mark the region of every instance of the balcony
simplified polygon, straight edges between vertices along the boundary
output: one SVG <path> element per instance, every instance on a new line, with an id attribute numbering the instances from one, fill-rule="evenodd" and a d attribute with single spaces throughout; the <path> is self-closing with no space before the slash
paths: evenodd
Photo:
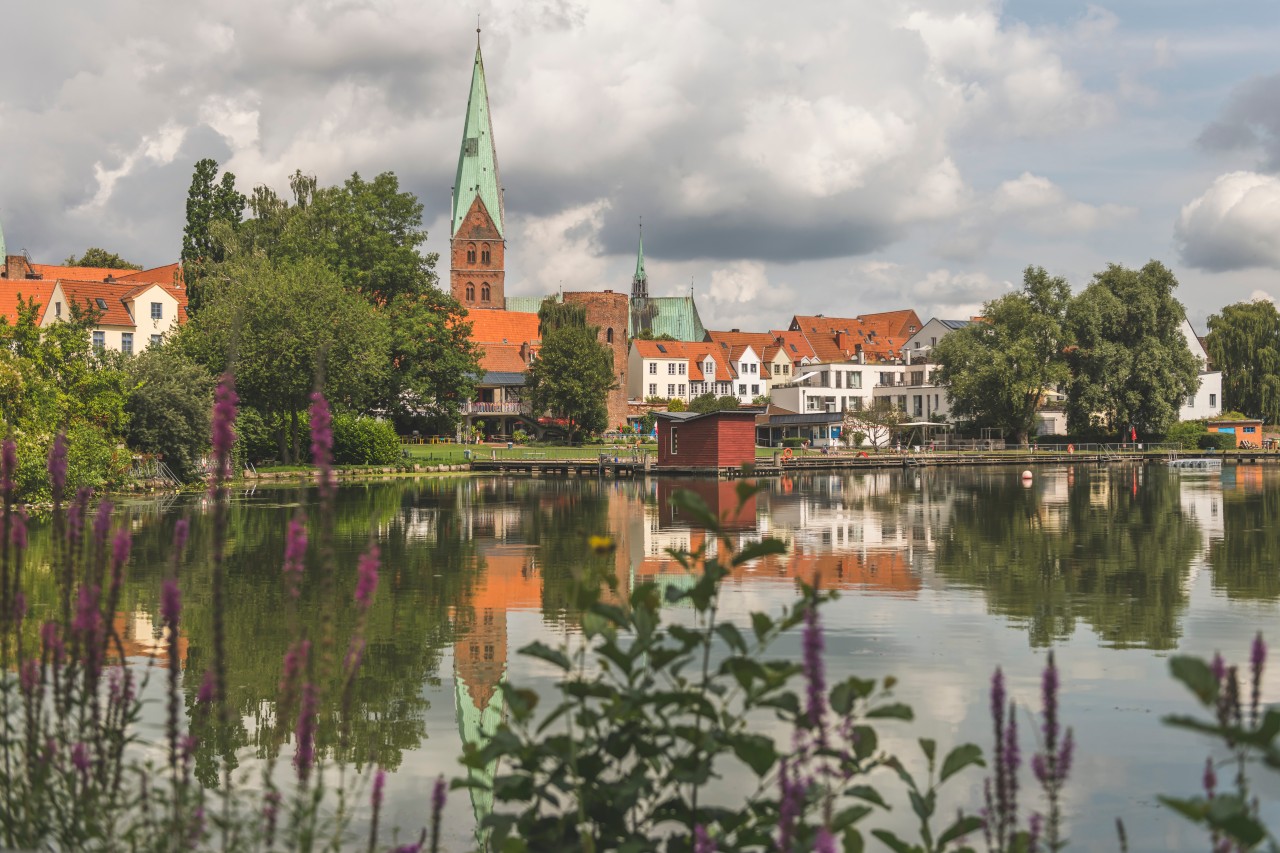
<path id="1" fill-rule="evenodd" d="M 496 403 L 492 402 L 471 402 L 464 404 L 461 411 L 463 415 L 484 414 L 508 414 L 517 415 L 523 413 L 523 403 L 517 401 Z"/>

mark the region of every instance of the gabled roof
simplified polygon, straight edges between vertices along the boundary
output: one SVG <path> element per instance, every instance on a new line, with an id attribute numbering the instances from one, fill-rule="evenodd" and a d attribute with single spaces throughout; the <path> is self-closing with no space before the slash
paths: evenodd
<path id="1" fill-rule="evenodd" d="M 722 382 L 731 380 L 737 377 L 737 373 L 725 352 L 717 345 L 709 341 L 697 342 L 632 340 L 631 345 L 643 358 L 684 360 L 689 363 L 688 376 L 691 381 L 706 381 L 702 367 L 709 355 L 716 365 L 716 375 L 713 381 Z"/>
<path id="2" fill-rule="evenodd" d="M 867 361 L 884 361 L 900 357 L 901 348 L 909 337 L 923 326 L 913 309 L 898 310 L 849 318 L 797 315 L 792 319 L 791 330 L 802 333 L 807 337 L 819 360 L 825 363 L 843 362 L 856 358 L 860 352 Z"/>
<path id="3" fill-rule="evenodd" d="M 526 372 L 529 367 L 521 351 L 521 346 L 517 345 L 483 344 L 479 363 L 481 368 L 487 372 L 520 373 Z"/>
<path id="4" fill-rule="evenodd" d="M 951 330 L 957 330 L 965 327 L 971 324 L 972 320 L 953 320 L 939 319 L 939 322 Z"/>
<path id="5" fill-rule="evenodd" d="M 483 61 L 479 44 L 477 42 L 471 85 L 463 131 L 453 195 L 451 235 L 456 233 L 477 198 L 483 203 L 500 236 L 505 236 L 504 210 Z"/>
<path id="6" fill-rule="evenodd" d="M 55 283 L 53 281 L 29 279 L 9 280 L 0 280 L 0 314 L 7 318 L 10 324 L 16 323 L 18 316 L 18 301 L 20 297 L 26 300 L 34 300 L 41 308 L 41 317 L 44 308 L 48 306 Z"/>
<path id="7" fill-rule="evenodd" d="M 692 296 L 634 298 L 630 300 L 628 336 L 634 338 L 642 331 L 650 331 L 654 337 L 668 335 L 678 340 L 701 342 L 706 338 L 706 330 L 701 321 Z"/>
<path id="8" fill-rule="evenodd" d="M 793 363 L 807 358 L 814 360 L 817 356 L 808 339 L 803 333 L 789 330 L 774 330 L 769 333 L 774 337 L 777 345 Z"/>
<path id="9" fill-rule="evenodd" d="M 184 281 L 181 264 L 177 262 L 149 269 L 131 272 L 126 275 L 119 275 L 114 277 L 119 281 L 144 282 L 158 283 L 168 285 L 174 284 L 183 285 Z"/>
<path id="10" fill-rule="evenodd" d="M 127 269 L 69 266 L 32 263 L 31 268 L 34 273 L 45 279 L 53 280 L 60 279 L 65 279 L 77 281 L 104 281 L 109 278 L 117 280 L 139 271 Z"/>
<path id="11" fill-rule="evenodd" d="M 95 281 L 80 281 L 60 279 L 57 283 L 67 301 L 100 313 L 98 324 L 103 325 L 132 327 L 136 325 L 134 317 L 130 312 L 124 294 L 132 288 L 120 284 Z"/>
<path id="12" fill-rule="evenodd" d="M 472 325 L 471 340 L 479 344 L 506 344 L 518 346 L 524 343 L 540 343 L 539 319 L 537 313 L 531 313 L 497 310 L 477 310 L 469 312 L 466 319 Z"/>

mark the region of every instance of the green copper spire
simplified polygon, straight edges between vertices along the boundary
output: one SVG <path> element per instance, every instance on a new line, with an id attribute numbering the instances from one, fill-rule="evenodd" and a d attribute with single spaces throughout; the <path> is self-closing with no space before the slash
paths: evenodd
<path id="1" fill-rule="evenodd" d="M 632 298 L 647 298 L 648 294 L 647 289 L 647 277 L 644 266 L 643 243 L 643 239 L 642 224 L 641 223 L 637 259 L 635 274 L 633 278 Z"/>
<path id="2" fill-rule="evenodd" d="M 482 56 L 478 38 L 472 80 L 454 189 L 451 234 L 456 234 L 477 196 L 482 201 L 500 236 L 505 236 L 503 202 Z"/>

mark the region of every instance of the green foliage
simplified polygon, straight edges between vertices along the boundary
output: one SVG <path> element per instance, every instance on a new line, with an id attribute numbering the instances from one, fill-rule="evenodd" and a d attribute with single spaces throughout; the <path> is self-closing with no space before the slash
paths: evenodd
<path id="1" fill-rule="evenodd" d="M 471 324 L 465 320 L 466 310 L 451 296 L 434 287 L 429 287 L 417 294 L 395 296 L 382 312 L 390 326 L 390 361 L 394 366 L 388 388 L 381 401 L 381 408 L 394 414 L 406 432 L 417 429 L 426 434 L 448 434 L 454 431 L 460 419 L 462 406 L 475 396 L 476 383 L 481 374 L 479 363 L 482 349 L 470 340 Z"/>
<path id="2" fill-rule="evenodd" d="M 542 347 L 529 372 L 528 384 L 534 412 L 550 412 L 552 417 L 566 421 L 570 444 L 579 432 L 596 433 L 608 427 L 606 403 L 607 394 L 615 385 L 611 349 L 598 342 L 598 328 L 575 323 L 573 312 L 561 312 L 560 308 L 578 308 L 582 306 L 556 306 L 549 301 L 542 305 L 552 326 L 542 333 Z"/>
<path id="3" fill-rule="evenodd" d="M 317 261 L 274 262 L 260 255 L 232 260 L 219 268 L 228 278 L 218 288 L 211 288 L 205 308 L 179 331 L 172 344 L 211 372 L 220 374 L 234 358 L 238 393 L 245 404 L 258 410 L 266 422 L 275 424 L 282 463 L 302 459 L 300 417 L 307 408 L 317 375 L 323 375 L 329 399 L 346 410 L 360 412 L 383 396 L 390 378 L 389 337 L 386 318 L 364 299 L 346 290 L 333 272 Z"/>
<path id="4" fill-rule="evenodd" d="M 385 465 L 394 463 L 400 459 L 400 447 L 399 438 L 392 424 L 388 421 L 345 413 L 335 415 L 332 422 L 334 463 L 346 465 Z"/>
<path id="5" fill-rule="evenodd" d="M 672 412 L 683 412 L 689 410 L 687 405 L 681 398 L 672 398 L 667 401 L 667 411 Z"/>
<path id="6" fill-rule="evenodd" d="M 731 395 L 727 395 L 718 397 L 712 393 L 708 392 L 697 397 L 690 401 L 687 410 L 703 414 L 717 411 L 736 410 L 740 406 L 738 398 Z"/>
<path id="7" fill-rule="evenodd" d="M 887 446 L 896 439 L 900 439 L 901 425 L 911 420 L 906 412 L 892 404 L 887 398 L 877 398 L 871 407 L 849 412 L 845 414 L 846 430 L 852 425 L 854 434 L 859 433 L 876 448 Z"/>
<path id="8" fill-rule="evenodd" d="M 788 448 L 798 448 L 803 446 L 805 439 L 798 437 L 787 437 L 782 439 L 782 446 Z"/>
<path id="9" fill-rule="evenodd" d="M 1161 802 L 1185 818 L 1203 827 L 1209 834 L 1212 849 L 1277 849 L 1280 842 L 1260 818 L 1258 792 L 1271 786 L 1256 784 L 1250 768 L 1261 767 L 1280 772 L 1280 708 L 1265 708 L 1260 703 L 1267 651 L 1260 633 L 1255 640 L 1248 668 L 1224 665 L 1219 657 L 1213 663 L 1186 655 L 1170 659 L 1170 674 L 1184 685 L 1208 713 L 1208 718 L 1174 714 L 1165 718 L 1164 723 L 1208 738 L 1214 746 L 1202 773 L 1203 796 L 1187 798 L 1160 797 Z M 1218 789 L 1219 769 L 1222 781 L 1231 780 Z"/>
<path id="10" fill-rule="evenodd" d="M 1068 388 L 1068 422 L 1073 433 L 1097 428 L 1115 436 L 1132 426 L 1142 433 L 1163 434 L 1177 419 L 1181 404 L 1198 386 L 1198 367 L 1180 328 L 1186 313 L 1173 294 L 1178 284 L 1172 273 L 1158 261 L 1150 261 L 1138 271 L 1113 264 L 1094 276 L 1094 280 L 1071 304 L 1068 319 L 1077 348 L 1070 354 L 1071 378 Z"/>
<path id="11" fill-rule="evenodd" d="M 1207 349 L 1214 366 L 1222 372 L 1222 406 L 1245 411 L 1251 417 L 1260 418 L 1272 423 L 1280 421 L 1280 312 L 1270 301 L 1260 300 L 1227 305 L 1219 314 L 1211 315 L 1208 321 Z"/>
<path id="12" fill-rule="evenodd" d="M 554 646 L 534 641 L 519 652 L 559 671 L 550 709 L 539 709 L 539 694 L 510 683 L 502 686 L 510 713 L 483 746 L 468 745 L 463 760 L 469 774 L 453 786 L 479 789 L 495 803 L 480 825 L 489 849 L 509 851 L 554 850 L 689 850 L 698 831 L 707 834 L 721 850 L 777 849 L 813 849 L 820 834 L 841 838 L 847 849 L 863 849 L 862 821 L 888 805 L 869 779 L 879 768 L 892 768 L 903 780 L 923 824 L 921 851 L 937 851 L 977 829 L 975 818 L 961 814 L 934 838 L 930 825 L 938 786 L 966 766 L 981 763 L 981 750 L 967 745 L 949 753 L 939 774 L 933 764 L 922 786 L 880 747 L 876 725 L 912 720 L 911 709 L 892 700 L 892 678 L 880 683 L 852 677 L 824 690 L 819 653 L 806 654 L 804 665 L 769 656 L 774 641 L 805 623 L 807 650 L 821 646 L 818 606 L 827 598 L 806 587 L 801 601 L 777 614 L 751 613 L 748 628 L 718 618 L 722 579 L 747 562 L 785 550 L 773 538 L 742 544 L 696 494 L 681 491 L 671 504 L 718 542 L 716 552 L 671 552 L 693 582 L 686 588 L 639 583 L 620 604 L 612 561 L 580 557 L 574 572 L 573 606 L 584 612 L 582 641 Z M 729 806 L 707 801 L 706 785 L 725 776 L 746 778 L 744 797 Z M 759 719 L 773 717 L 794 732 L 785 747 L 757 731 Z M 663 602 L 691 607 L 697 619 L 663 619 Z M 590 548 L 598 555 L 608 555 L 616 544 L 606 537 L 590 537 Z M 750 499 L 760 487 L 744 482 L 737 487 L 740 505 Z M 807 691 L 795 689 L 803 672 Z"/>
<path id="13" fill-rule="evenodd" d="M 235 189 L 235 175 L 227 171 L 217 180 L 219 165 L 215 160 L 206 158 L 196 162 L 186 204 L 186 223 L 184 229 L 181 257 L 188 294 L 188 311 L 193 314 L 198 313 L 204 305 L 206 280 L 211 268 L 226 258 L 226 232 L 233 231 L 240 225 L 245 205 L 245 197 Z"/>
<path id="14" fill-rule="evenodd" d="M 981 320 L 945 335 L 933 351 L 940 368 L 937 381 L 947 387 L 954 414 L 983 426 L 997 427 L 1009 433 L 1021 444 L 1031 434 L 1036 412 L 1045 392 L 1066 382 L 1069 375 L 1063 353 L 1071 338 L 1066 321 L 1071 288 L 1063 277 L 1051 277 L 1042 267 L 1028 267 L 1024 272 L 1022 289 L 985 304 Z"/>
<path id="15" fill-rule="evenodd" d="M 1207 450 L 1217 450 L 1219 451 L 1236 449 L 1237 445 L 1235 436 L 1217 432 L 1207 432 L 1197 437 L 1197 445 L 1200 449 Z"/>
<path id="16" fill-rule="evenodd" d="M 1197 448 L 1200 437 L 1206 434 L 1206 426 L 1204 421 L 1194 420 L 1192 421 L 1181 421 L 1171 425 L 1165 435 L 1165 441 L 1178 444 L 1184 449 Z"/>
<path id="17" fill-rule="evenodd" d="M 646 436 L 652 434 L 656 425 L 656 416 L 653 411 L 648 411 L 642 417 L 639 423 L 639 432 Z"/>
<path id="18" fill-rule="evenodd" d="M 148 349 L 130 361 L 127 369 L 131 387 L 125 406 L 129 420 L 126 436 L 129 446 L 134 450 L 159 456 L 180 480 L 187 482 L 195 479 L 199 462 L 209 444 L 210 418 L 214 380 L 213 375 L 174 347 L 162 346 Z"/>
<path id="19" fill-rule="evenodd" d="M 83 255 L 77 259 L 75 255 L 69 256 L 64 262 L 64 266 L 79 267 L 89 267 L 113 269 L 142 270 L 142 266 L 126 261 L 116 254 L 97 247 L 91 247 L 85 251 Z"/>

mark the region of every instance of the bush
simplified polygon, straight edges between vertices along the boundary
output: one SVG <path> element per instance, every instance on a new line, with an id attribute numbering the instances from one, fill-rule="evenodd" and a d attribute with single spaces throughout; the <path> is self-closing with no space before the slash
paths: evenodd
<path id="1" fill-rule="evenodd" d="M 132 449 L 159 457 L 180 481 L 189 482 L 197 477 L 201 458 L 208 446 L 210 423 L 209 413 L 215 380 L 200 366 L 173 347 L 152 347 L 133 359 L 127 367 L 132 387 L 125 402 L 125 410 L 130 416 L 125 438 Z"/>
<path id="2" fill-rule="evenodd" d="M 1165 437 L 1165 442 L 1178 444 L 1184 449 L 1191 449 L 1197 447 L 1200 438 L 1206 434 L 1205 422 L 1200 420 L 1178 422 L 1170 427 Z"/>
<path id="3" fill-rule="evenodd" d="M 400 456 L 400 441 L 391 422 L 364 416 L 358 416 L 344 413 L 333 416 L 333 445 L 334 463 L 341 465 L 384 465 L 396 462 Z"/>
<path id="4" fill-rule="evenodd" d="M 1223 451 L 1236 449 L 1236 441 L 1234 435 L 1214 432 L 1215 433 L 1207 433 L 1199 437 L 1197 443 L 1199 448 L 1203 450 L 1216 450 Z"/>

